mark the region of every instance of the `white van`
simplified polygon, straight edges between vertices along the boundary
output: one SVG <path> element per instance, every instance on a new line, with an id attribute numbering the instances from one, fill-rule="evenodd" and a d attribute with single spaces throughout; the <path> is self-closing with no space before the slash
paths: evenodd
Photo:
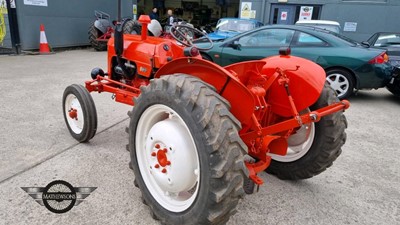
<path id="1" fill-rule="evenodd" d="M 341 33 L 341 27 L 339 23 L 335 21 L 323 20 L 300 20 L 296 22 L 295 25 L 299 25 L 316 27 L 322 29 L 323 29 L 337 33 Z"/>

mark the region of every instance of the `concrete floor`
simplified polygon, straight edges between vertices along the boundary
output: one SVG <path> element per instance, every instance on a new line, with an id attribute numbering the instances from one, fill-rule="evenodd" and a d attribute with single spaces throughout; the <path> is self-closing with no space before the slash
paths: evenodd
<path id="1" fill-rule="evenodd" d="M 126 113 L 130 107 L 112 102 L 110 94 L 93 94 L 97 109 L 99 120 L 98 133 L 88 144 L 78 144 L 70 135 L 65 125 L 62 114 L 62 95 L 65 87 L 74 83 L 83 84 L 94 67 L 106 68 L 106 53 L 88 49 L 62 52 L 52 55 L 40 56 L 0 56 L 0 94 L 1 98 L 0 117 L 0 224 L 159 224 L 151 218 L 148 208 L 140 201 L 140 191 L 133 186 L 134 174 L 128 167 L 129 154 L 125 149 L 128 137 L 124 130 L 129 121 Z M 327 171 L 311 179 L 296 182 L 280 180 L 273 176 L 266 174 L 260 175 L 266 182 L 256 194 L 246 196 L 238 205 L 238 213 L 232 217 L 228 224 L 400 224 L 400 158 L 399 154 L 400 120 L 400 99 L 395 99 L 385 88 L 377 91 L 363 91 L 350 99 L 352 106 L 346 113 L 349 125 L 347 132 L 347 142 L 343 148 L 343 153 Z M 99 187 L 83 203 L 64 214 L 54 214 L 38 204 L 19 187 L 45 186 L 55 179 L 66 180 L 74 186 L 90 186 Z"/>

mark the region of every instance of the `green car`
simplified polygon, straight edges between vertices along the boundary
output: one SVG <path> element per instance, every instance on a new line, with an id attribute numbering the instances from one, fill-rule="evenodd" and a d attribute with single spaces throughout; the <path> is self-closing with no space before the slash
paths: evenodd
<path id="1" fill-rule="evenodd" d="M 393 77 L 393 68 L 388 62 L 388 57 L 385 50 L 372 48 L 365 44 L 360 44 L 345 37 L 335 33 L 311 27 L 287 25 L 273 25 L 271 26 L 265 26 L 237 35 L 222 42 L 215 42 L 213 47 L 209 50 L 200 52 L 203 58 L 214 62 L 222 66 L 243 61 L 260 59 L 278 54 L 279 48 L 284 47 L 290 47 L 291 51 L 291 55 L 302 57 L 310 60 L 318 64 L 325 69 L 327 76 L 327 81 L 337 93 L 340 99 L 346 98 L 353 94 L 354 89 L 374 89 L 387 86 L 391 81 Z M 196 44 L 201 47 L 203 43 Z"/>

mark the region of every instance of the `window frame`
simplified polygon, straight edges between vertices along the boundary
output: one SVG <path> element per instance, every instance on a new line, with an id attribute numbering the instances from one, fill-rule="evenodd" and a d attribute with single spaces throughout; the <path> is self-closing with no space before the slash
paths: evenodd
<path id="1" fill-rule="evenodd" d="M 307 32 L 303 31 L 301 31 L 297 30 L 292 40 L 291 47 L 331 47 L 332 45 L 327 42 L 327 41 L 322 38 L 316 36 Z M 303 33 L 313 37 L 319 40 L 321 40 L 324 44 L 325 45 L 310 44 L 302 43 L 304 44 L 299 43 L 300 34 Z"/>
<path id="2" fill-rule="evenodd" d="M 285 47 L 289 47 L 291 46 L 297 31 L 292 29 L 286 28 L 266 28 L 268 29 L 264 29 L 258 30 L 249 34 L 241 36 L 232 41 L 232 43 L 236 43 L 240 44 L 239 41 L 241 38 L 248 37 L 255 34 L 255 33 L 262 32 L 267 32 L 273 30 L 285 30 L 293 33 L 291 38 L 289 42 L 287 44 L 283 45 L 265 45 L 249 46 L 241 45 L 241 47 L 246 48 L 274 48 Z"/>

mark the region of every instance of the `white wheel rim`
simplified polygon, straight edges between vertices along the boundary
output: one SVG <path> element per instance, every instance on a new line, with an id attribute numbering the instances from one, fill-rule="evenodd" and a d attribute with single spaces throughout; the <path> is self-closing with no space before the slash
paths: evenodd
<path id="1" fill-rule="evenodd" d="M 288 139 L 288 148 L 287 153 L 285 156 L 273 154 L 270 154 L 273 160 L 275 160 L 281 162 L 292 162 L 297 160 L 304 156 L 310 149 L 313 143 L 315 135 L 315 126 L 314 122 L 309 124 L 305 124 L 300 128 L 297 130 L 296 134 L 291 135 Z"/>
<path id="2" fill-rule="evenodd" d="M 329 84 L 336 92 L 339 98 L 340 97 L 341 97 L 347 93 L 349 89 L 349 80 L 343 75 L 338 73 L 334 73 L 327 76 L 326 80 Z"/>
<path id="3" fill-rule="evenodd" d="M 75 134 L 79 134 L 82 132 L 84 124 L 84 117 L 81 105 L 79 101 L 75 95 L 73 94 L 68 94 L 65 100 L 65 108 L 64 106 L 65 113 L 67 120 L 68 125 Z"/>
<path id="4" fill-rule="evenodd" d="M 170 211 L 175 212 L 181 212 L 189 208 L 195 200 L 198 193 L 200 182 L 200 167 L 197 150 L 194 140 L 187 126 L 181 117 L 172 109 L 165 105 L 157 104 L 151 106 L 144 111 L 140 118 L 136 129 L 135 144 L 136 154 L 140 173 L 147 188 L 152 196 L 161 206 Z"/>

